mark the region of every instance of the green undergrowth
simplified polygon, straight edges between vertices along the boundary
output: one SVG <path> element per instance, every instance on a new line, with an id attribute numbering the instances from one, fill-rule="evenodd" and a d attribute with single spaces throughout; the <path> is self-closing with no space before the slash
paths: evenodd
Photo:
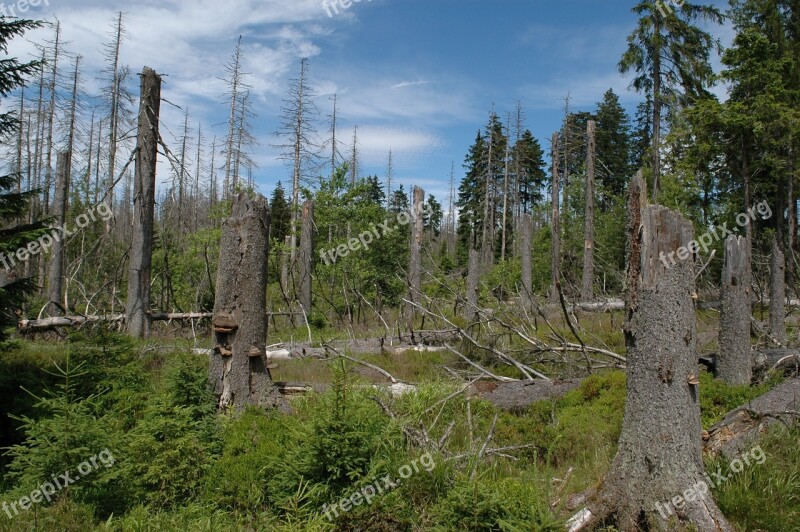
<path id="1" fill-rule="evenodd" d="M 424 373 L 416 393 L 393 397 L 366 385 L 370 380 L 357 367 L 339 360 L 324 362 L 330 390 L 294 399 L 292 415 L 257 410 L 217 413 L 207 385 L 207 359 L 180 350 L 151 349 L 110 333 L 89 338 L 74 335 L 61 351 L 43 350 L 36 356 L 37 346 L 24 343 L 0 359 L 7 389 L 26 384 L 28 403 L 6 405 L 20 431 L 15 439 L 5 433 L 4 502 L 16 502 L 56 475 L 75 470 L 82 461 L 106 449 L 114 456 L 113 464 L 103 466 L 41 503 L 10 517 L 0 510 L 0 530 L 108 530 L 123 531 L 204 530 L 351 531 L 438 530 L 564 530 L 566 497 L 600 483 L 613 458 L 624 412 L 625 376 L 621 371 L 594 375 L 562 398 L 534 403 L 521 414 L 505 413 L 434 371 Z M 721 504 L 737 525 L 772 530 L 772 524 L 797 520 L 797 429 L 770 434 L 763 444 L 769 461 L 735 476 L 716 491 Z M 760 391 L 729 387 L 702 377 L 701 400 L 709 421 Z M 376 490 L 370 501 L 344 512 L 339 501 Z M 31 377 L 13 379 L 6 371 L 19 369 L 50 377 L 36 387 Z M 771 500 L 782 500 L 782 508 L 773 510 Z M 401 359 L 391 368 L 400 372 Z"/>

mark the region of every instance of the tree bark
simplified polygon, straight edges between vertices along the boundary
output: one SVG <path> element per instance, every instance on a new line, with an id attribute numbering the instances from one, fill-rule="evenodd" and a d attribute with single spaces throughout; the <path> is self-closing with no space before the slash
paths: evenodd
<path id="1" fill-rule="evenodd" d="M 310 314 L 312 307 L 312 283 L 313 261 L 313 226 L 314 206 L 312 200 L 307 200 L 303 206 L 301 225 L 299 274 L 299 301 L 306 314 Z"/>
<path id="2" fill-rule="evenodd" d="M 777 240 L 774 240 L 772 248 L 770 284 L 770 304 L 769 331 L 772 338 L 782 346 L 786 346 L 787 340 L 785 322 L 786 315 L 785 310 L 785 259 Z"/>
<path id="3" fill-rule="evenodd" d="M 584 251 L 582 286 L 582 301 L 591 301 L 594 297 L 594 245 L 595 177 L 595 159 L 596 144 L 595 140 L 596 122 L 590 119 L 587 125 L 587 156 L 586 165 L 587 169 L 586 188 Z"/>
<path id="4" fill-rule="evenodd" d="M 424 190 L 419 187 L 415 187 L 413 193 L 413 211 L 411 215 L 412 228 L 411 237 L 409 267 L 409 300 L 419 304 L 421 298 L 421 250 L 424 226 L 423 221 Z M 415 313 L 413 305 L 407 305 L 407 312 L 409 320 L 413 320 Z"/>
<path id="5" fill-rule="evenodd" d="M 66 235 L 62 232 L 54 239 L 48 274 L 48 309 L 52 316 L 62 314 L 59 310 L 62 298 L 64 273 L 65 243 L 64 239 Z M 69 187 L 69 175 L 68 166 L 70 157 L 67 152 L 58 152 L 57 157 L 56 184 L 54 212 L 57 227 L 66 227 L 66 214 L 68 209 Z"/>
<path id="6" fill-rule="evenodd" d="M 552 251 L 551 264 L 551 291 L 550 296 L 553 301 L 558 301 L 559 296 L 557 286 L 560 281 L 561 247 L 560 232 L 559 205 L 559 137 L 558 133 L 554 133 L 552 139 L 552 177 L 551 196 L 552 208 L 551 231 L 551 247 Z"/>
<path id="7" fill-rule="evenodd" d="M 480 267 L 480 253 L 472 248 L 469 253 L 466 289 L 466 303 L 464 315 L 467 325 L 472 323 L 477 319 L 478 301 L 478 290 Z"/>
<path id="8" fill-rule="evenodd" d="M 532 219 L 531 214 L 523 214 L 522 219 L 520 237 L 521 269 L 522 295 L 521 295 L 524 307 L 531 308 L 532 298 Z"/>
<path id="9" fill-rule="evenodd" d="M 696 320 L 693 300 L 695 265 L 692 256 L 671 266 L 659 258 L 689 244 L 693 237 L 693 225 L 678 213 L 659 206 L 647 206 L 645 185 L 639 174 L 630 185 L 628 262 L 629 276 L 626 333 L 628 352 L 626 407 L 618 452 L 591 510 L 594 523 L 612 517 L 620 530 L 673 530 L 690 524 L 700 530 L 727 531 L 732 529 L 707 492 L 701 498 L 697 494 L 698 487 L 706 482 L 701 450 L 701 429 L 699 400 L 696 382 Z"/>
<path id="10" fill-rule="evenodd" d="M 145 67 L 141 76 L 141 93 L 135 166 L 134 224 L 133 228 L 126 314 L 128 318 L 126 323 L 128 334 L 141 339 L 150 335 L 150 297 L 156 174 L 159 121 L 161 94 L 161 77 L 152 69 Z"/>
<path id="11" fill-rule="evenodd" d="M 250 199 L 245 192 L 234 195 L 231 216 L 223 222 L 216 296 L 213 319 L 215 346 L 209 367 L 210 379 L 220 408 L 234 407 L 239 408 L 250 405 L 272 408 L 286 406 L 271 378 L 266 360 L 266 329 L 267 325 L 266 304 L 269 210 L 266 199 L 260 195 Z"/>
<path id="12" fill-rule="evenodd" d="M 720 317 L 719 338 L 719 356 L 717 360 L 717 375 L 730 384 L 750 384 L 752 377 L 752 360 L 750 334 L 751 303 L 751 270 L 748 241 L 746 237 L 738 237 L 730 235 L 725 242 L 724 264 L 722 274 L 721 297 L 722 305 Z"/>

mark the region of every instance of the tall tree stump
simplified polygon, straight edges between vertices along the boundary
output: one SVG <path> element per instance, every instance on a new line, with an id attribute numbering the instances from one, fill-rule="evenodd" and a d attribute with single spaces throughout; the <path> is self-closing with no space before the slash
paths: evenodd
<path id="1" fill-rule="evenodd" d="M 411 218 L 411 234 L 409 268 L 409 300 L 419 304 L 421 301 L 421 252 L 424 226 L 423 211 L 425 194 L 423 189 L 419 187 L 415 187 L 413 191 L 413 198 Z M 408 305 L 407 311 L 409 323 L 412 323 L 416 313 L 413 305 Z"/>
<path id="2" fill-rule="evenodd" d="M 704 531 L 728 531 L 732 529 L 711 498 L 710 489 L 701 496 L 697 490 L 708 486 L 701 454 L 701 425 L 696 373 L 696 320 L 693 299 L 695 272 L 694 258 L 687 253 L 674 265 L 660 258 L 680 249 L 686 252 L 693 237 L 693 225 L 678 213 L 659 206 L 647 206 L 645 183 L 639 174 L 631 183 L 629 200 L 627 321 L 625 333 L 628 352 L 626 405 L 618 452 L 600 489 L 590 505 L 591 525 L 613 521 L 619 530 L 674 530 L 689 525 Z"/>
<path id="3" fill-rule="evenodd" d="M 54 316 L 63 315 L 61 305 L 65 270 L 64 266 L 65 254 L 65 236 L 62 232 L 59 238 L 54 239 L 48 270 L 48 307 L 49 313 Z M 55 208 L 55 220 L 59 227 L 65 227 L 69 196 L 69 166 L 70 156 L 68 152 L 62 151 L 57 154 Z"/>
<path id="4" fill-rule="evenodd" d="M 751 271 L 748 240 L 744 237 L 730 235 L 725 242 L 725 253 L 721 284 L 721 308 L 719 334 L 719 354 L 716 365 L 718 376 L 727 382 L 733 384 L 750 384 L 752 377 L 752 360 L 750 334 L 751 307 L 750 303 L 751 285 Z"/>
<path id="5" fill-rule="evenodd" d="M 299 301 L 307 316 L 311 312 L 312 306 L 312 284 L 313 262 L 313 226 L 314 206 L 312 200 L 307 200 L 303 206 L 301 222 L 301 227 L 299 263 Z"/>
<path id="6" fill-rule="evenodd" d="M 521 276 L 522 290 L 521 296 L 523 305 L 527 310 L 531 307 L 532 299 L 532 235 L 533 231 L 532 218 L 530 214 L 523 214 L 521 222 L 520 231 Z"/>
<path id="7" fill-rule="evenodd" d="M 137 145 L 135 158 L 134 213 L 126 311 L 126 325 L 128 333 L 132 336 L 140 338 L 149 336 L 151 327 L 150 312 L 151 277 L 156 176 L 160 105 L 161 99 L 161 77 L 152 69 L 145 67 L 141 76 L 141 95 L 138 122 Z"/>
<path id="8" fill-rule="evenodd" d="M 560 282 L 561 260 L 561 235 L 559 209 L 560 194 L 559 151 L 559 133 L 554 133 L 552 139 L 552 158 L 553 164 L 552 173 L 551 196 L 551 282 L 550 299 L 553 301 L 558 301 L 560 297 L 558 287 Z"/>
<path id="9" fill-rule="evenodd" d="M 266 331 L 267 323 L 266 300 L 269 214 L 267 200 L 261 194 L 252 199 L 244 192 L 233 197 L 231 216 L 223 222 L 213 323 L 215 343 L 210 365 L 210 379 L 220 408 L 255 405 L 267 408 L 287 407 L 273 382 L 266 361 Z"/>
<path id="10" fill-rule="evenodd" d="M 787 340 L 785 322 L 786 315 L 785 310 L 785 257 L 778 244 L 777 240 L 773 240 L 770 273 L 770 305 L 769 332 L 773 339 L 782 346 L 786 346 Z"/>
<path id="11" fill-rule="evenodd" d="M 588 120 L 587 127 L 586 184 L 585 197 L 584 253 L 581 297 L 583 301 L 591 301 L 594 297 L 594 271 L 595 267 L 594 254 L 594 239 L 595 229 L 594 225 L 595 207 L 595 187 L 596 145 L 595 139 L 596 127 L 596 121 Z"/>

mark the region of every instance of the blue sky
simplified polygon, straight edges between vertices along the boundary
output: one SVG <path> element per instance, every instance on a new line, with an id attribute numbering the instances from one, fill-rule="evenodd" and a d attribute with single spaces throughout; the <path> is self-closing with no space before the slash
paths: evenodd
<path id="1" fill-rule="evenodd" d="M 309 57 L 311 82 L 318 95 L 320 133 L 327 132 L 333 93 L 338 94 L 342 152 L 348 152 L 353 126 L 358 125 L 362 172 L 384 176 L 388 150 L 394 151 L 396 181 L 406 186 L 419 185 L 446 203 L 451 162 L 455 162 L 457 182 L 463 175 L 462 161 L 479 128 L 486 123 L 493 105 L 500 116 L 513 111 L 519 99 L 524 107 L 527 125 L 547 150 L 552 132 L 558 129 L 568 94 L 572 110 L 592 110 L 608 88 L 613 88 L 631 114 L 642 97 L 627 90 L 629 80 L 619 75 L 616 66 L 636 21 L 630 9 L 635 2 L 619 0 L 363 0 L 345 9 L 340 3 L 326 11 L 322 0 L 168 0 L 154 1 L 51 0 L 29 10 L 25 17 L 61 20 L 68 50 L 85 56 L 84 87 L 89 94 L 98 92 L 102 53 L 116 11 L 125 11 L 126 31 L 122 61 L 137 73 L 145 64 L 166 75 L 163 97 L 182 108 L 188 108 L 194 125 L 201 121 L 206 135 L 224 136 L 227 110 L 222 102 L 224 67 L 240 34 L 255 110 L 254 126 L 260 145 L 253 154 L 259 166 L 254 175 L 260 190 L 267 195 L 279 179 L 287 185 L 291 171 L 279 158 L 272 133 L 279 128 L 280 106 L 291 78 L 296 77 L 300 58 Z M 170 105 L 162 107 L 166 142 L 177 144 L 171 135 L 180 133 L 183 111 Z M 17 42 L 10 52 L 24 57 L 33 50 L 31 43 Z M 718 26 L 714 32 L 725 43 L 730 40 L 731 28 Z M 28 37 L 36 42 L 48 37 L 49 30 L 39 30 Z M 159 178 L 168 178 L 168 168 L 163 165 Z"/>

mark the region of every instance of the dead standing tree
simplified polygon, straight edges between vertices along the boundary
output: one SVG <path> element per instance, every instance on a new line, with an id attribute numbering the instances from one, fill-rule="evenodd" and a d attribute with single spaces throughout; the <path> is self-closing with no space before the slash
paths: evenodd
<path id="1" fill-rule="evenodd" d="M 559 298 L 559 294 L 557 286 L 560 282 L 561 250 L 561 236 L 559 213 L 559 183 L 560 179 L 559 170 L 559 133 L 554 133 L 552 139 L 552 172 L 551 195 L 552 208 L 551 231 L 551 286 L 550 299 L 557 302 Z"/>
<path id="2" fill-rule="evenodd" d="M 64 234 L 55 239 L 49 265 L 48 280 L 48 303 L 47 307 L 52 315 L 59 315 L 59 309 L 61 305 L 65 270 L 64 266 L 65 260 L 65 247 Z M 56 188 L 55 205 L 55 221 L 58 227 L 65 227 L 68 207 L 69 189 L 69 175 L 68 166 L 70 157 L 68 153 L 62 151 L 57 154 Z M 66 309 L 60 308 L 65 314 Z"/>
<path id="3" fill-rule="evenodd" d="M 769 332 L 774 341 L 784 347 L 787 342 L 785 322 L 785 258 L 776 239 L 772 246 L 772 254 L 770 272 L 770 303 Z"/>
<path id="4" fill-rule="evenodd" d="M 688 251 L 693 235 L 693 225 L 676 212 L 657 205 L 647 205 L 646 187 L 640 173 L 631 183 L 629 200 L 628 251 L 628 287 L 626 337 L 628 352 L 626 407 L 618 452 L 598 493 L 577 520 L 584 523 L 573 530 L 613 521 L 620 530 L 674 530 L 682 525 L 691 525 L 700 530 L 728 531 L 732 529 L 706 490 L 700 494 L 700 486 L 707 486 L 701 450 L 701 424 L 696 375 L 696 319 L 693 301 L 695 264 Z M 664 263 L 659 257 L 677 251 L 681 260 L 673 265 Z"/>
<path id="5" fill-rule="evenodd" d="M 522 292 L 521 296 L 523 305 L 525 309 L 530 309 L 532 305 L 533 295 L 532 272 L 532 244 L 533 224 L 531 215 L 526 213 L 522 217 L 520 231 L 521 276 Z"/>
<path id="6" fill-rule="evenodd" d="M 299 274 L 300 274 L 299 285 L 299 301 L 306 315 L 310 314 L 312 307 L 312 285 L 313 251 L 313 226 L 314 206 L 312 200 L 307 200 L 303 206 L 301 222 L 300 253 Z"/>
<path id="7" fill-rule="evenodd" d="M 464 310 L 464 318 L 468 326 L 477 320 L 478 312 L 479 288 L 480 262 L 480 253 L 472 248 L 469 252 L 467 280 L 466 287 L 466 304 Z"/>
<path id="8" fill-rule="evenodd" d="M 209 377 L 220 408 L 254 405 L 268 408 L 287 407 L 272 380 L 266 360 L 266 330 L 267 324 L 266 303 L 269 209 L 266 199 L 261 194 L 251 199 L 245 192 L 233 196 L 232 215 L 223 222 L 213 323 L 215 342 L 209 369 Z"/>
<path id="9" fill-rule="evenodd" d="M 415 187 L 413 191 L 413 210 L 410 216 L 412 225 L 410 249 L 409 268 L 409 300 L 415 303 L 420 303 L 421 285 L 421 252 L 424 227 L 423 210 L 425 194 L 423 189 L 419 187 Z M 413 305 L 407 305 L 407 312 L 409 324 L 413 324 L 415 312 Z"/>
<path id="10" fill-rule="evenodd" d="M 733 384 L 750 384 L 752 377 L 752 361 L 750 336 L 751 308 L 750 301 L 752 281 L 748 240 L 744 237 L 731 236 L 726 239 L 721 291 L 721 308 L 719 334 L 719 354 L 716 365 L 718 376 L 727 382 Z"/>
<path id="11" fill-rule="evenodd" d="M 595 145 L 596 121 L 589 120 L 587 126 L 586 186 L 585 197 L 585 220 L 584 253 L 582 284 L 582 301 L 590 301 L 594 299 L 594 236 L 595 230 L 594 225 L 595 197 Z"/>
<path id="12" fill-rule="evenodd" d="M 135 181 L 134 214 L 126 314 L 128 334 L 135 337 L 142 338 L 150 335 L 150 303 L 155 191 L 159 121 L 161 94 L 161 77 L 152 69 L 145 67 L 141 76 L 141 95 L 138 125 L 138 137 L 135 158 Z"/>

